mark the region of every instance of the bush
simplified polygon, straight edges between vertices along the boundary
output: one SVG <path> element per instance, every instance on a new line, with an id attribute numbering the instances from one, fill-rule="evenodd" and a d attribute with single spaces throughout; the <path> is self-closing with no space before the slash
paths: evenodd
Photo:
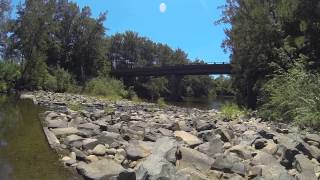
<path id="1" fill-rule="evenodd" d="M 118 80 L 108 77 L 106 78 L 102 77 L 98 77 L 93 79 L 92 79 L 86 83 L 85 89 L 85 93 L 96 96 L 101 96 L 113 99 L 127 98 L 128 96 L 128 92 L 126 91 L 122 82 Z"/>
<path id="2" fill-rule="evenodd" d="M 0 92 L 6 92 L 10 89 L 14 88 L 15 87 L 17 82 L 21 77 L 20 67 L 18 64 L 7 62 L 0 62 Z"/>
<path id="3" fill-rule="evenodd" d="M 48 74 L 44 83 L 43 89 L 46 90 L 53 91 L 54 93 L 57 89 L 57 81 L 56 77 L 49 74 Z"/>
<path id="4" fill-rule="evenodd" d="M 303 65 L 298 64 L 286 73 L 279 75 L 268 81 L 264 87 L 264 95 L 262 99 L 263 104 L 259 111 L 260 116 L 266 119 L 276 121 L 293 122 L 298 124 L 302 126 L 307 126 L 312 127 L 319 128 L 320 122 L 320 74 L 312 74 L 305 71 Z"/>
<path id="5" fill-rule="evenodd" d="M 238 119 L 246 114 L 244 110 L 243 110 L 237 105 L 233 103 L 227 103 L 223 105 L 222 106 L 220 110 L 221 114 L 220 113 L 220 118 L 221 118 L 225 121 L 227 121 L 238 120 Z"/>
<path id="6" fill-rule="evenodd" d="M 76 84 L 74 80 L 71 75 L 70 75 L 68 71 L 67 71 L 62 68 L 57 68 L 59 69 L 55 70 L 54 74 L 57 81 L 57 91 L 60 92 L 67 92 L 73 91 L 76 85 L 74 84 Z"/>
<path id="7" fill-rule="evenodd" d="M 166 105 L 164 98 L 160 97 L 162 98 L 158 98 L 157 103 L 160 107 L 165 107 Z"/>

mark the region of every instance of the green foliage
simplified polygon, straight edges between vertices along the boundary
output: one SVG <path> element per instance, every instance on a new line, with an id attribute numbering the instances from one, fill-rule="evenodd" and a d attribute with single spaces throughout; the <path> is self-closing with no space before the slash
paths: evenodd
<path id="1" fill-rule="evenodd" d="M 0 92 L 6 92 L 11 89 L 15 87 L 17 82 L 20 78 L 21 77 L 20 66 L 14 63 L 6 62 L 0 62 Z"/>
<path id="2" fill-rule="evenodd" d="M 157 103 L 158 106 L 161 107 L 165 107 L 166 105 L 164 98 L 158 98 Z"/>
<path id="3" fill-rule="evenodd" d="M 75 83 L 71 75 L 71 74 L 67 73 L 69 72 L 67 71 L 62 68 L 59 68 L 55 70 L 54 74 L 57 81 L 57 91 L 59 92 L 63 92 L 72 91 L 74 89 Z"/>
<path id="4" fill-rule="evenodd" d="M 227 103 L 223 105 L 220 110 L 220 118 L 221 118 L 225 121 L 230 121 L 237 120 L 243 116 L 246 115 L 246 112 L 243 110 L 237 105 L 233 103 Z"/>
<path id="5" fill-rule="evenodd" d="M 128 93 L 124 88 L 124 86 L 121 81 L 108 77 L 108 78 L 101 77 L 97 77 L 90 80 L 86 83 L 85 92 L 86 93 L 90 95 L 99 96 L 105 97 L 113 99 L 125 98 L 128 97 Z"/>
<path id="6" fill-rule="evenodd" d="M 301 125 L 304 125 L 316 128 L 320 128 L 320 75 L 306 72 L 301 64 L 297 64 L 296 66 L 292 68 L 286 73 L 281 74 L 276 76 L 272 79 L 266 83 L 264 87 L 265 95 L 262 100 L 264 104 L 259 111 L 261 116 L 267 119 L 275 121 L 294 122 Z"/>
<path id="7" fill-rule="evenodd" d="M 79 104 L 73 103 L 72 104 L 68 104 L 68 106 L 71 110 L 75 111 L 79 111 L 84 109 L 86 107 L 84 106 L 83 105 L 78 103 Z"/>
<path id="8" fill-rule="evenodd" d="M 46 90 L 53 91 L 53 92 L 57 91 L 57 81 L 56 77 L 49 74 L 48 74 L 44 83 L 43 89 Z"/>

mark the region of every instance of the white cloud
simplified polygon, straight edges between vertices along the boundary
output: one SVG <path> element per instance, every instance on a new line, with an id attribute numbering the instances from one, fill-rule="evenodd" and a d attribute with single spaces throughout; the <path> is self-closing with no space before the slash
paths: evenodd
<path id="1" fill-rule="evenodd" d="M 160 11 L 161 13 L 165 13 L 167 9 L 167 5 L 165 3 L 161 3 L 160 6 Z"/>

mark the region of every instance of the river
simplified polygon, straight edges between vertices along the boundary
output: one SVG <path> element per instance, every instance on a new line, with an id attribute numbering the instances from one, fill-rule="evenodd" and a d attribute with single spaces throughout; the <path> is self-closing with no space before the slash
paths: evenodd
<path id="1" fill-rule="evenodd" d="M 59 180 L 72 179 L 71 172 L 64 168 L 58 160 L 58 156 L 54 151 L 50 149 L 43 133 L 39 119 L 40 108 L 34 105 L 29 101 L 23 101 L 16 99 L 18 98 L 10 97 L 0 96 L 0 180 Z"/>
<path id="2" fill-rule="evenodd" d="M 234 97 L 217 97 L 211 98 L 205 97 L 201 98 L 187 97 L 188 98 L 184 98 L 184 100 L 180 102 L 166 102 L 167 104 L 181 107 L 192 108 L 196 108 L 205 110 L 210 109 L 220 109 L 223 104 L 234 101 Z"/>

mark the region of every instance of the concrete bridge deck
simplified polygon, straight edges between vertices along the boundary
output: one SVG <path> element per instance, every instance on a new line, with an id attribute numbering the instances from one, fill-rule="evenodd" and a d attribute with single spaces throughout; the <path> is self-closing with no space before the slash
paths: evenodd
<path id="1" fill-rule="evenodd" d="M 214 75 L 227 74 L 231 74 L 231 65 L 222 63 L 223 64 L 198 64 L 176 65 L 171 66 L 151 67 L 137 67 L 127 68 L 113 69 L 111 72 L 112 75 L 119 77 L 123 77 L 144 76 L 156 76 L 177 75 Z"/>

